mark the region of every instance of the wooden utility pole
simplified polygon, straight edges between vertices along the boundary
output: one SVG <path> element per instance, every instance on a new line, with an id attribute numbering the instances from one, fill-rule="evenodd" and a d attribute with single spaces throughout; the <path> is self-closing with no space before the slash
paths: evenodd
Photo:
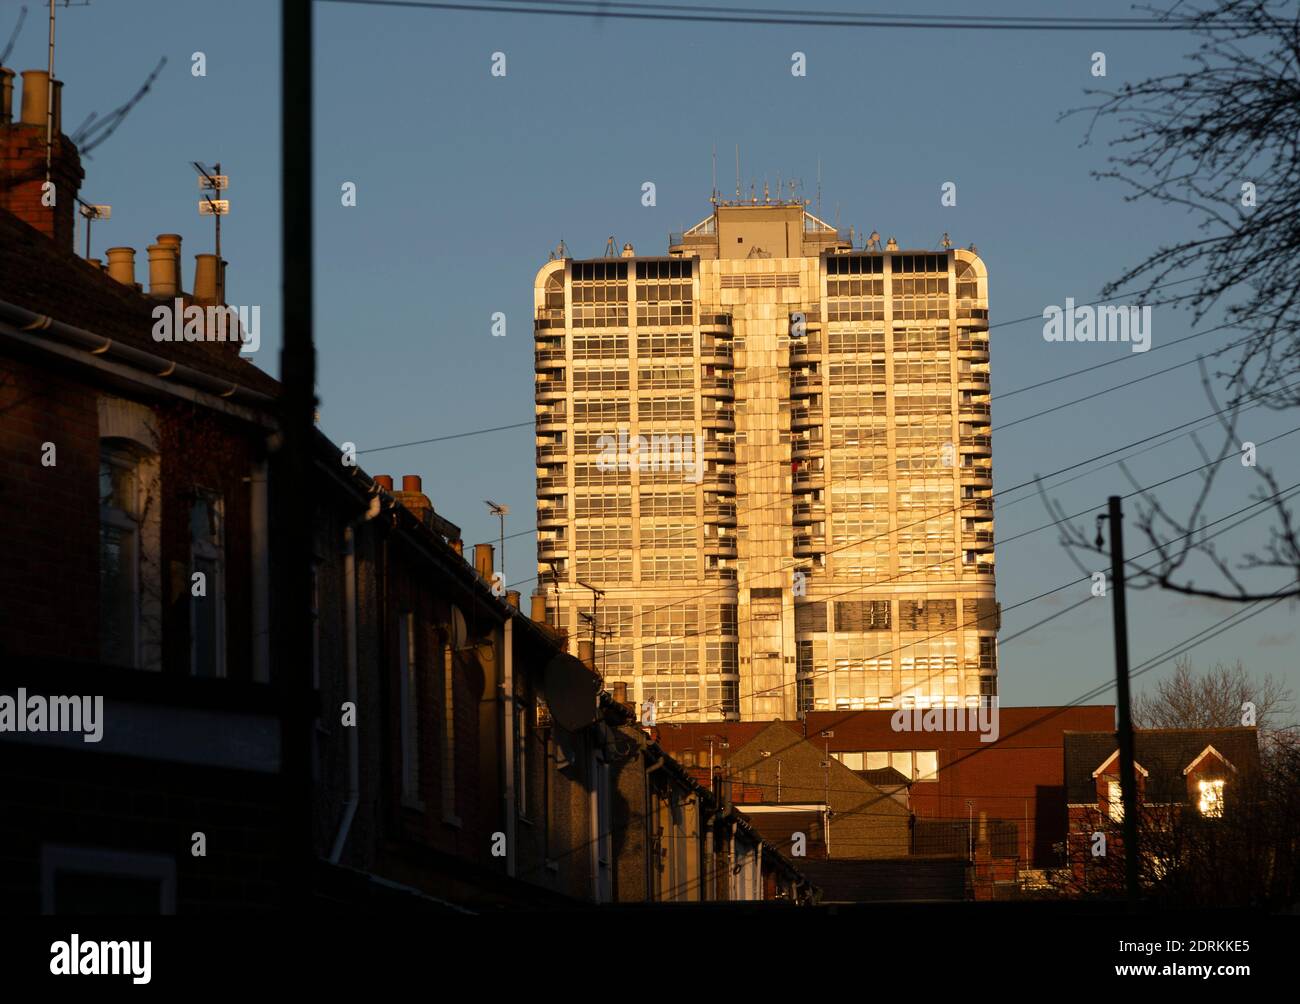
<path id="1" fill-rule="evenodd" d="M 1139 898 L 1139 846 L 1137 813 L 1138 807 L 1134 761 L 1134 738 L 1131 718 L 1124 559 L 1121 500 L 1120 496 L 1109 496 L 1107 520 L 1110 532 L 1111 574 L 1111 592 L 1113 604 L 1119 751 L 1120 755 L 1120 775 L 1123 812 L 1123 829 L 1126 894 L 1131 908 L 1136 906 Z"/>

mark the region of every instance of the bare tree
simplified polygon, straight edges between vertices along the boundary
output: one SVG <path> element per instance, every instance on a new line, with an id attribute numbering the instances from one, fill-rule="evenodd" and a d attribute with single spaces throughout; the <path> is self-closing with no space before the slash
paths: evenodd
<path id="1" fill-rule="evenodd" d="M 1241 726 L 1243 722 L 1243 706 L 1253 705 L 1253 723 L 1262 731 L 1270 731 L 1288 725 L 1294 706 L 1290 689 L 1270 675 L 1257 682 L 1249 676 L 1240 660 L 1230 667 L 1220 662 L 1200 676 L 1195 672 L 1188 657 L 1184 654 L 1176 661 L 1174 673 L 1168 678 L 1157 682 L 1152 690 L 1139 694 L 1134 700 L 1132 714 L 1134 726 L 1140 728 L 1217 728 Z"/>
<path id="2" fill-rule="evenodd" d="M 1140 499 L 1136 522 L 1156 556 L 1131 584 L 1245 603 L 1300 596 L 1300 536 L 1287 500 L 1300 485 L 1282 488 L 1268 465 L 1256 465 L 1255 448 L 1239 435 L 1240 413 L 1252 407 L 1300 408 L 1300 285 L 1293 276 L 1300 237 L 1300 7 L 1291 0 L 1220 0 L 1205 8 L 1179 3 L 1166 12 L 1145 8 L 1189 28 L 1203 43 L 1187 56 L 1188 69 L 1109 89 L 1086 90 L 1093 102 L 1064 115 L 1090 114 L 1085 145 L 1104 124 L 1115 123 L 1120 133 L 1110 140 L 1109 168 L 1092 174 L 1127 187 L 1126 201 L 1150 200 L 1183 210 L 1197 221 L 1198 236 L 1162 245 L 1103 287 L 1103 299 L 1132 286 L 1143 303 L 1188 308 L 1196 325 L 1214 308 L 1223 308 L 1230 323 L 1246 333 L 1226 370 L 1214 374 L 1227 391 L 1223 405 L 1203 361 L 1202 382 L 1223 430 L 1218 450 L 1208 450 L 1193 436 L 1206 464 L 1188 511 L 1178 515 L 1123 469 Z M 1256 500 L 1273 519 L 1268 542 L 1259 550 L 1229 558 L 1217 552 L 1206 530 L 1205 508 L 1218 476 L 1239 458 L 1261 482 Z M 1049 499 L 1048 507 L 1064 524 L 1063 544 L 1072 551 L 1101 551 Z M 1279 589 L 1265 573 L 1284 570 L 1290 580 Z"/>

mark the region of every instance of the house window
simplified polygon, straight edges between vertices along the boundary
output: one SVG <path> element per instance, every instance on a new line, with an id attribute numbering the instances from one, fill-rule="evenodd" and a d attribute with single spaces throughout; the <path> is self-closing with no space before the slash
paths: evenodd
<path id="1" fill-rule="evenodd" d="M 528 777 L 530 761 L 528 746 L 529 739 L 528 730 L 528 706 L 522 698 L 516 698 L 514 706 L 515 729 L 516 733 L 514 748 L 516 799 L 517 813 L 524 818 L 528 818 Z"/>
<path id="2" fill-rule="evenodd" d="M 442 816 L 445 822 L 458 826 L 459 820 L 456 814 L 455 761 L 454 655 L 451 646 L 443 646 L 443 674 L 441 788 Z"/>
<path id="3" fill-rule="evenodd" d="M 403 803 L 419 809 L 419 731 L 418 708 L 418 666 L 416 654 L 415 623 L 414 613 L 404 612 L 398 618 L 398 642 L 400 689 L 400 729 L 402 764 L 401 785 Z"/>
<path id="4" fill-rule="evenodd" d="M 1121 782 L 1117 780 L 1109 780 L 1107 797 L 1109 817 L 1113 822 L 1122 822 L 1124 811 Z"/>
<path id="5" fill-rule="evenodd" d="M 937 751 L 917 751 L 915 755 L 916 780 L 927 781 L 938 781 L 938 774 Z"/>
<path id="6" fill-rule="evenodd" d="M 136 456 L 130 448 L 105 441 L 101 446 L 99 487 L 100 503 L 100 545 L 99 549 L 101 658 L 107 664 L 134 667 L 139 665 L 140 559 L 141 525 L 142 521 L 140 481 Z"/>
<path id="7" fill-rule="evenodd" d="M 174 858 L 169 856 L 87 847 L 44 845 L 41 850 L 41 913 L 67 915 L 167 915 L 175 913 L 176 867 Z"/>
<path id="8" fill-rule="evenodd" d="M 224 501 L 219 494 L 200 490 L 195 495 L 190 514 L 191 556 L 190 608 L 192 673 L 200 677 L 225 677 L 225 625 Z"/>
<path id="9" fill-rule="evenodd" d="M 1199 798 L 1198 807 L 1202 815 L 1208 818 L 1222 818 L 1224 806 L 1224 779 L 1216 780 L 1202 780 L 1198 782 L 1199 792 Z"/>

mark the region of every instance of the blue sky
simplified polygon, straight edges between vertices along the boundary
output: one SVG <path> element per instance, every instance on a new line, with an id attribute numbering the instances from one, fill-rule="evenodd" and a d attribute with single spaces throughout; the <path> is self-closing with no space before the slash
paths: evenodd
<path id="1" fill-rule="evenodd" d="M 1081 147 L 1085 119 L 1057 117 L 1085 100 L 1093 51 L 1105 51 L 1110 87 L 1175 68 L 1194 43 L 1184 34 L 882 30 L 690 25 L 330 5 L 316 5 L 316 308 L 322 426 L 334 440 L 374 448 L 532 419 L 531 278 L 561 237 L 576 256 L 599 256 L 610 234 L 646 253 L 663 252 L 668 234 L 708 215 L 712 147 L 717 146 L 719 188 L 733 188 L 738 143 L 745 185 L 799 177 L 811 199 L 820 158 L 823 216 L 918 247 L 935 247 L 945 230 L 960 247 L 975 242 L 989 269 L 992 323 L 1040 314 L 1047 304 L 1094 300 L 1103 284 L 1157 245 L 1192 232 L 1181 212 L 1123 200 L 1119 187 L 1089 178 L 1107 155 L 1103 141 Z M 118 243 L 142 249 L 164 231 L 182 233 L 188 285 L 196 252 L 211 250 L 211 220 L 199 218 L 192 160 L 219 161 L 232 179 L 223 242 L 231 303 L 262 305 L 262 346 L 254 361 L 274 375 L 279 367 L 279 6 L 271 0 L 100 0 L 59 12 L 56 70 L 64 85 L 65 127 L 126 100 L 162 55 L 169 60 L 155 88 L 86 163 L 85 199 L 113 204 L 113 220 L 94 229 L 94 255 Z M 1226 331 L 994 403 L 996 485 L 1000 490 L 1209 413 L 1194 365 L 997 433 L 996 426 L 1192 357 L 1235 337 Z M 420 473 L 437 509 L 462 527 L 467 543 L 497 538 L 483 499 L 512 504 L 507 533 L 530 529 L 534 486 L 532 430 L 526 428 L 360 456 L 370 473 Z M 1109 604 L 1099 599 L 1003 647 L 1001 692 L 1007 704 L 1061 703 L 1113 677 Z M 994 328 L 991 355 L 995 395 L 1130 352 L 1126 345 L 1045 343 L 1040 320 Z M 1241 658 L 1253 672 L 1280 675 L 1300 693 L 1294 609 L 1285 603 L 1194 650 L 1196 664 Z M 1234 612 L 1229 605 L 1142 592 L 1129 599 L 1134 663 Z M 998 595 L 1006 607 L 1079 575 L 1048 530 L 998 548 Z M 1133 460 L 1133 476 L 1149 484 L 1202 463 L 1194 445 L 1184 437 Z M 1114 466 L 1064 485 L 1055 495 L 1071 513 L 1130 489 Z M 1207 511 L 1210 520 L 1246 505 L 1258 481 L 1234 462 Z M 10 66 L 45 67 L 45 19 L 34 3 Z M 1006 613 L 1006 636 L 1084 595 L 1085 585 Z M 998 511 L 999 539 L 1049 522 L 1032 497 Z M 1285 487 L 1296 481 L 1299 434 L 1260 451 Z M 1294 415 L 1254 410 L 1244 424 L 1245 438 L 1261 441 L 1297 425 Z M 1154 345 L 1191 332 L 1187 313 L 1156 310 Z M 509 579 L 533 574 L 531 538 L 507 541 Z M 1220 540 L 1228 552 L 1260 545 L 1268 520 L 1261 517 Z M 998 2 L 998 14 L 1069 13 L 1062 5 Z M 1160 490 L 1176 511 L 1196 482 L 1189 477 Z M 1099 0 L 1078 14 L 1130 16 L 1128 4 Z M 924 13 L 969 13 L 969 6 L 931 0 Z M 507 314 L 508 337 L 490 337 L 493 312 Z M 958 184 L 957 207 L 939 205 L 944 181 Z M 807 77 L 790 75 L 792 52 L 807 54 Z M 0 35 L 8 37 L 18 4 L 0 10 Z M 642 182 L 657 185 L 657 207 L 641 206 Z M 492 52 L 506 53 L 507 76 L 490 75 Z M 340 186 L 357 184 L 357 206 L 341 206 Z M 191 75 L 193 52 L 206 54 L 206 77 Z M 1275 574 L 1254 580 L 1271 589 L 1285 581 Z M 1139 691 L 1169 666 L 1138 680 Z"/>

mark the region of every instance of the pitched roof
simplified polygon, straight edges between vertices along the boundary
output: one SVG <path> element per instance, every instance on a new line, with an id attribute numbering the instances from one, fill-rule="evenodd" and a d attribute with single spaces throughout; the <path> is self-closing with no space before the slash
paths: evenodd
<path id="1" fill-rule="evenodd" d="M 230 343 L 155 341 L 152 335 L 154 323 L 152 310 L 164 302 L 127 287 L 79 257 L 61 250 L 55 242 L 7 211 L 0 211 L 0 299 L 115 341 L 194 368 L 269 395 L 278 395 L 280 383 L 245 358 L 239 357 Z"/>
<path id="2" fill-rule="evenodd" d="M 1135 760 L 1146 770 L 1145 797 L 1148 802 L 1186 802 L 1187 794 L 1184 771 L 1210 744 L 1242 774 L 1254 773 L 1259 767 L 1258 731 L 1253 727 L 1135 730 Z M 1108 732 L 1066 732 L 1064 738 L 1065 779 L 1068 803 L 1093 804 L 1097 799 L 1094 772 L 1116 752 L 1118 744 L 1116 734 Z"/>

